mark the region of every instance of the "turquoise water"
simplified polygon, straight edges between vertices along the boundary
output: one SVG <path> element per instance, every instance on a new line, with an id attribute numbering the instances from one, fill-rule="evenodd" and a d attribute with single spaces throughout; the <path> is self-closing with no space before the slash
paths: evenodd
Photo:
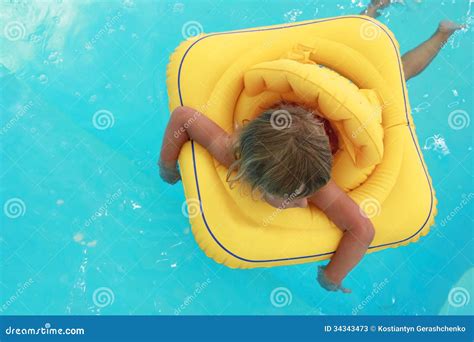
<path id="1" fill-rule="evenodd" d="M 415 244 L 368 255 L 347 279 L 346 284 L 355 292 L 350 295 L 327 293 L 315 283 L 315 264 L 251 270 L 231 270 L 208 259 L 196 245 L 182 209 L 184 199 L 182 185 L 170 186 L 160 181 L 155 165 L 168 115 L 165 70 L 169 55 L 187 33 L 202 29 L 207 33 L 355 13 L 362 11 L 358 1 L 233 1 L 215 0 L 193 1 L 3 1 L 0 5 L 1 167 L 0 171 L 1 223 L 0 313 L 5 314 L 255 314 L 473 314 L 473 272 L 467 273 L 473 266 L 472 167 L 472 27 L 455 34 L 429 68 L 420 76 L 409 82 L 408 89 L 418 136 L 439 199 L 437 223 L 430 234 Z M 470 1 L 419 1 L 405 0 L 386 10 L 380 19 L 394 31 L 404 52 L 414 47 L 432 33 L 441 19 L 448 18 L 471 25 L 474 6 Z"/>

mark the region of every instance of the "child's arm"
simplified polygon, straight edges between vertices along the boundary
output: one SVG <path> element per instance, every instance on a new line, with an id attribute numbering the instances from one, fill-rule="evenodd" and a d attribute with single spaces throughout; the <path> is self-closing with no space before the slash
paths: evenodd
<path id="1" fill-rule="evenodd" d="M 164 135 L 159 163 L 160 170 L 160 174 L 164 180 L 170 183 L 175 183 L 179 178 L 179 174 L 177 171 L 177 161 L 181 148 L 188 140 L 192 139 L 207 149 L 218 162 L 227 167 L 232 163 L 233 159 L 230 135 L 210 119 L 203 114 L 191 108 L 182 106 L 184 107 L 177 107 L 172 113 Z"/>
<path id="2" fill-rule="evenodd" d="M 327 267 L 323 270 L 325 278 L 335 285 L 340 286 L 342 281 L 364 256 L 373 239 L 375 231 L 371 221 L 361 213 L 359 206 L 341 189 L 331 180 L 327 185 L 307 199 L 321 209 L 327 216 L 331 220 L 344 232 L 343 236 L 339 243 L 338 247 Z"/>

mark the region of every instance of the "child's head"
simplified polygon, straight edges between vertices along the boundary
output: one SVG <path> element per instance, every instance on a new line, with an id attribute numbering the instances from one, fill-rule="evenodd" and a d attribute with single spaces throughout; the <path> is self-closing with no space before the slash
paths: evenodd
<path id="1" fill-rule="evenodd" d="M 240 179 L 249 183 L 252 189 L 261 191 L 267 201 L 276 207 L 285 208 L 307 205 L 305 198 L 324 186 L 330 179 L 332 163 L 332 156 L 328 138 L 322 123 L 313 112 L 297 105 L 283 103 L 265 111 L 242 128 L 234 146 L 236 160 L 229 169 L 228 180 L 231 184 Z M 237 170 L 237 175 L 230 180 L 230 175 L 233 170 Z"/>

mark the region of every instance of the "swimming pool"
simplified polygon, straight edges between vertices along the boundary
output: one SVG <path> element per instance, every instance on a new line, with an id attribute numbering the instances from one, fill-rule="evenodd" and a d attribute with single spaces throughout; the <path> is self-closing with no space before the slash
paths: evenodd
<path id="1" fill-rule="evenodd" d="M 169 55 L 184 37 L 201 31 L 214 32 L 355 13 L 360 12 L 362 4 L 357 1 L 232 1 L 216 0 L 194 1 L 52 1 L 3 1 L 0 6 L 1 167 L 0 190 L 2 207 L 0 241 L 0 310 L 2 314 L 217 314 L 310 314 L 473 314 L 473 234 L 472 129 L 469 122 L 472 109 L 472 27 L 454 35 L 430 67 L 420 76 L 410 81 L 408 87 L 417 132 L 439 201 L 437 224 L 428 235 L 415 244 L 368 255 L 345 282 L 354 292 L 350 295 L 327 293 L 315 281 L 315 263 L 267 269 L 231 270 L 206 257 L 195 243 L 183 207 L 184 198 L 182 185 L 170 186 L 160 181 L 155 164 L 168 115 L 165 75 Z M 470 1 L 405 1 L 385 10 L 381 20 L 393 30 L 404 52 L 426 39 L 444 17 L 471 25 L 474 7 Z"/>

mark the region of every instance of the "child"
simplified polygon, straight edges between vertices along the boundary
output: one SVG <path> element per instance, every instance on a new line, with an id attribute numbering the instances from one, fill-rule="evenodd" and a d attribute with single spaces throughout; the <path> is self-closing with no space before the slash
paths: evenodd
<path id="1" fill-rule="evenodd" d="M 228 179 L 230 185 L 237 180 L 243 180 L 260 193 L 265 201 L 277 208 L 306 207 L 310 204 L 317 206 L 344 232 L 337 249 L 327 266 L 319 266 L 317 279 L 324 289 L 331 291 L 351 292 L 342 286 L 342 281 L 364 256 L 374 237 L 375 232 L 371 221 L 362 214 L 357 204 L 331 180 L 332 154 L 338 149 L 338 142 L 328 123 L 317 117 L 317 113 L 295 104 L 282 103 L 277 106 L 267 110 L 244 126 L 240 131 L 230 135 L 210 119 L 190 107 L 178 107 L 173 111 L 165 133 L 159 163 L 161 177 L 167 182 L 173 184 L 181 178 L 177 169 L 177 159 L 181 148 L 185 142 L 191 139 L 203 146 L 221 164 L 229 168 Z M 419 74 L 437 54 L 453 32 L 461 27 L 451 22 L 445 21 L 440 23 L 436 32 L 426 41 L 402 57 L 404 73 L 407 80 Z M 291 116 L 291 125 L 284 129 L 275 129 L 272 124 L 272 115 L 277 111 L 281 111 Z M 380 9 L 389 5 L 389 0 L 373 0 L 362 14 L 375 17 Z M 232 170 L 238 171 L 235 176 L 231 177 Z M 174 136 L 177 130 L 185 133 Z M 190 119 L 194 121 L 190 126 L 186 124 Z"/>

